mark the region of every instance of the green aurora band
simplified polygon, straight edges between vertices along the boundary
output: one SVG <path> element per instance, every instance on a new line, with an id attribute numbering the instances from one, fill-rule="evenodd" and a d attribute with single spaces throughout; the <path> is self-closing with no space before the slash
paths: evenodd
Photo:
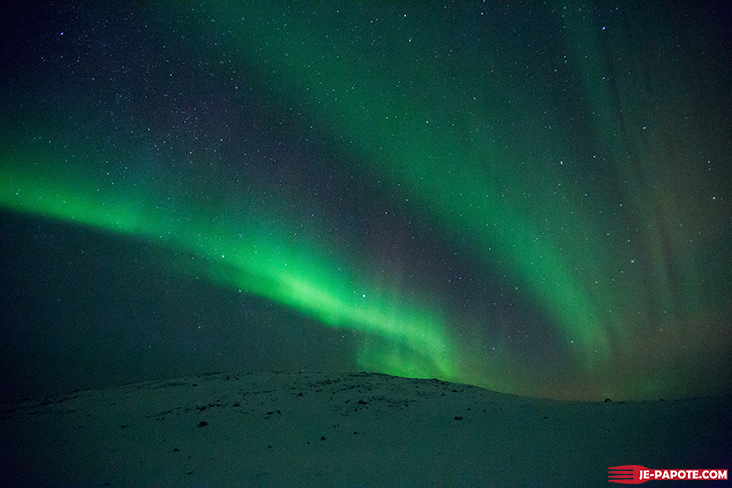
<path id="1" fill-rule="evenodd" d="M 445 378 L 458 378 L 451 363 L 454 354 L 439 313 L 423 303 L 416 302 L 408 306 L 393 307 L 394 298 L 380 295 L 379 290 L 367 289 L 357 279 L 345 272 L 345 263 L 334 259 L 327 253 L 313 249 L 306 238 L 296 241 L 266 224 L 272 217 L 239 209 L 228 216 L 206 215 L 205 209 L 177 201 L 174 208 L 161 208 L 158 201 L 148 198 L 155 190 L 142 194 L 133 186 L 99 191 L 101 181 L 79 181 L 64 175 L 69 169 L 53 174 L 45 170 L 58 167 L 57 163 L 40 154 L 25 155 L 24 163 L 4 168 L 0 185 L 0 203 L 5 208 L 138 238 L 162 247 L 192 255 L 204 264 L 177 262 L 177 271 L 188 275 L 205 270 L 211 281 L 261 296 L 297 310 L 329 326 L 356 328 L 384 338 L 386 343 L 370 341 L 371 349 L 363 351 L 362 365 L 385 365 L 389 372 L 409 376 L 439 376 Z M 13 167 L 40 168 L 35 172 L 15 171 Z M 389 344 L 386 349 L 378 344 Z"/>
<path id="2" fill-rule="evenodd" d="M 319 125 L 351 156 L 348 169 L 396 194 L 409 215 L 430 219 L 438 236 L 477 268 L 509 280 L 519 300 L 542 311 L 567 365 L 558 373 L 528 364 L 502 346 L 491 357 L 478 353 L 479 345 L 501 345 L 505 337 L 480 333 L 480 316 L 469 316 L 470 324 L 453 324 L 449 308 L 434 289 L 410 290 L 377 277 L 365 252 L 327 238 L 327 225 L 303 224 L 273 201 L 248 200 L 214 208 L 193 197 L 164 198 L 176 184 L 172 175 L 160 174 L 154 183 L 135 178 L 112 185 L 94 165 L 96 141 L 79 143 L 64 153 L 5 130 L 0 167 L 0 206 L 9 210 L 89 227 L 147 242 L 193 257 L 176 263 L 180 274 L 205 272 L 210 282 L 264 297 L 330 326 L 354 329 L 364 334 L 357 366 L 390 374 L 442 378 L 514 393 L 574 398 L 655 398 L 664 394 L 690 394 L 721 385 L 709 376 L 714 364 L 730 360 L 729 268 L 729 228 L 723 181 L 697 174 L 708 162 L 725 158 L 724 129 L 706 126 L 723 118 L 705 99 L 707 92 L 720 93 L 716 80 L 704 80 L 696 93 L 684 93 L 691 77 L 671 44 L 660 43 L 653 52 L 638 49 L 638 43 L 667 38 L 674 27 L 670 22 L 643 23 L 652 13 L 639 7 L 605 26 L 569 7 L 538 8 L 518 28 L 516 38 L 491 34 L 501 30 L 502 8 L 483 26 L 444 15 L 443 6 L 351 6 L 314 13 L 309 6 L 259 2 L 249 7 L 181 7 L 173 14 L 163 10 L 144 13 L 162 29 L 171 23 L 197 44 L 180 42 L 216 60 L 220 52 L 235 53 L 232 62 L 258 80 L 260 93 L 285 107 L 295 99 L 310 121 Z M 214 183 L 198 183 L 203 194 L 219 192 Z"/>

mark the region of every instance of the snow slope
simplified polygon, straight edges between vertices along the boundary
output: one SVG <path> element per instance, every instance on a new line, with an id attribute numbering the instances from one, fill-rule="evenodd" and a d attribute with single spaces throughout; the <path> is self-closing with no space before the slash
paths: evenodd
<path id="1" fill-rule="evenodd" d="M 29 401 L 3 406 L 0 412 L 0 485 L 87 486 L 532 486 L 622 486 L 607 483 L 607 468 L 615 465 L 638 464 L 651 468 L 732 468 L 732 396 L 653 402 L 565 402 L 525 398 L 492 392 L 475 387 L 432 380 L 407 379 L 372 373 L 348 374 L 262 372 L 245 374 L 215 373 L 173 380 L 83 391 L 42 401 Z M 705 486 L 697 481 L 689 486 Z"/>

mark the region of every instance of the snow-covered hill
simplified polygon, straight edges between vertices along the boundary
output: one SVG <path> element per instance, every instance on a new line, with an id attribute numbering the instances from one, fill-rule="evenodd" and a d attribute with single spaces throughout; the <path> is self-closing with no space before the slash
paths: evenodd
<path id="1" fill-rule="evenodd" d="M 264 372 L 243 374 L 216 373 L 166 381 L 80 391 L 42 401 L 29 401 L 1 407 L 0 416 L 0 485 L 87 486 L 606 486 L 608 466 L 638 464 L 653 468 L 730 468 L 732 445 L 732 396 L 649 402 L 565 402 L 518 397 L 436 380 L 407 379 L 372 373 L 349 374 Z"/>

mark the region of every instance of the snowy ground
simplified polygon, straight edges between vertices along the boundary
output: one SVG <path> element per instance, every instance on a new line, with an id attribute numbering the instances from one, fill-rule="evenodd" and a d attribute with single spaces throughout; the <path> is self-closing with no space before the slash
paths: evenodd
<path id="1" fill-rule="evenodd" d="M 607 468 L 615 465 L 637 464 L 652 468 L 732 468 L 732 396 L 656 402 L 564 402 L 524 398 L 487 391 L 479 388 L 433 380 L 406 379 L 377 374 L 270 373 L 210 374 L 167 381 L 81 391 L 40 402 L 34 400 L 1 407 L 0 412 L 0 485 L 87 486 L 396 486 L 623 486 L 607 483 Z M 699 481 L 688 486 L 705 486 Z M 671 482 L 675 488 L 684 482 Z"/>

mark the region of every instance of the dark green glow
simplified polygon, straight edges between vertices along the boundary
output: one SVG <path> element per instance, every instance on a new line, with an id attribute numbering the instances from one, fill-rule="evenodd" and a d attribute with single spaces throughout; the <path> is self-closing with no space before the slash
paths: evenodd
<path id="1" fill-rule="evenodd" d="M 722 333 L 725 318 L 717 307 L 723 302 L 724 287 L 704 288 L 704 269 L 715 265 L 707 245 L 721 236 L 714 224 L 694 222 L 693 212 L 718 217 L 708 186 L 700 185 L 690 191 L 683 177 L 685 162 L 699 159 L 692 144 L 678 145 L 686 130 L 668 122 L 661 112 L 682 116 L 676 105 L 683 94 L 672 76 L 685 70 L 670 49 L 659 54 L 666 78 L 643 68 L 644 54 L 628 41 L 634 26 L 612 25 L 617 31 L 601 40 L 602 27 L 570 7 L 554 18 L 556 33 L 567 23 L 566 33 L 532 40 L 549 44 L 554 40 L 572 63 L 565 74 L 579 76 L 585 91 L 581 111 L 596 154 L 587 154 L 572 141 L 557 140 L 555 133 L 573 129 L 555 113 L 575 101 L 526 95 L 537 90 L 528 73 L 513 71 L 510 81 L 500 72 L 508 58 L 493 50 L 476 65 L 473 52 L 453 53 L 441 48 L 439 35 L 432 39 L 420 11 L 405 8 L 380 21 L 381 42 L 391 47 L 379 57 L 367 56 L 368 40 L 348 42 L 352 32 L 342 32 L 341 25 L 363 26 L 363 12 L 322 12 L 302 25 L 298 13 L 282 12 L 275 5 L 272 12 L 245 10 L 220 14 L 233 34 L 232 44 L 242 44 L 242 60 L 251 65 L 271 68 L 285 89 L 307 104 L 317 119 L 329 121 L 343 140 L 353 141 L 357 152 L 413 204 L 416 212 L 429 214 L 448 236 L 458 231 L 472 236 L 462 250 L 478 262 L 506 269 L 551 318 L 584 370 L 603 383 L 603 373 L 638 354 L 638 342 L 669 326 L 693 342 L 695 329 L 703 324 Z M 596 171 L 602 180 L 588 192 L 576 178 L 582 165 L 605 165 Z M 279 25 L 248 20 L 260 16 L 287 19 L 287 33 L 279 33 Z M 661 377 L 638 387 L 649 395 L 664 388 Z M 664 40 L 673 29 L 660 22 L 658 37 Z M 474 92 L 453 90 L 455 78 Z M 704 117 L 687 103 L 687 114 Z M 534 67 L 536 78 L 551 78 Z M 337 52 L 327 49 L 329 41 L 339 45 Z M 525 168 L 542 166 L 538 176 Z M 363 174 L 372 174 L 372 167 L 363 166 Z M 538 123 L 527 122 L 527 116 L 540 119 Z M 654 79 L 655 87 L 641 80 Z M 671 86 L 675 96 L 664 93 Z"/>
<path id="2" fill-rule="evenodd" d="M 154 182 L 136 176 L 110 185 L 95 163 L 97 141 L 78 143 L 74 162 L 52 149 L 34 149 L 22 135 L 6 137 L 0 164 L 0 205 L 6 209 L 96 228 L 192 255 L 198 262 L 178 265 L 181 275 L 206 272 L 208 280 L 268 299 L 328 325 L 362 332 L 357 366 L 405 376 L 434 376 L 512 392 L 565 397 L 655 397 L 666 392 L 689 392 L 711 368 L 696 359 L 707 356 L 724 363 L 729 346 L 729 205 L 724 180 L 702 173 L 727 157 L 724 128 L 709 131 L 704 122 L 725 119 L 705 98 L 725 93 L 710 80 L 688 80 L 685 61 L 669 39 L 678 28 L 662 21 L 642 22 L 647 10 L 607 14 L 564 6 L 539 7 L 525 17 L 497 7 L 482 19 L 469 8 L 451 14 L 442 6 L 349 6 L 312 12 L 312 6 L 257 5 L 182 7 L 171 16 L 168 7 L 145 12 L 158 31 L 159 43 L 207 60 L 226 60 L 246 75 L 257 93 L 286 114 L 295 106 L 345 157 L 329 162 L 393 196 L 410 219 L 422 221 L 446 247 L 440 251 L 464 263 L 487 281 L 474 286 L 508 288 L 517 310 L 538 309 L 542 320 L 520 333 L 525 342 L 551 340 L 555 364 L 530 357 L 490 311 L 494 297 L 486 294 L 474 311 L 456 313 L 463 299 L 440 289 L 428 272 L 411 270 L 415 279 L 404 287 L 364 243 L 333 239 L 328 225 L 339 220 L 337 208 L 327 208 L 323 222 L 302 224 L 296 212 L 250 194 L 256 183 L 241 184 L 231 205 L 211 205 L 202 196 L 226 193 L 203 170 L 187 191 L 172 191 L 179 183 L 178 169 L 162 171 Z M 653 49 L 638 48 L 651 41 L 661 44 Z M 230 93 L 232 80 L 218 80 Z M 164 155 L 155 155 L 155 164 L 167 163 Z M 697 94 L 687 95 L 688 86 L 699 86 Z M 204 166 L 206 155 L 190 157 Z M 49 117 L 49 126 L 63 124 Z"/>

